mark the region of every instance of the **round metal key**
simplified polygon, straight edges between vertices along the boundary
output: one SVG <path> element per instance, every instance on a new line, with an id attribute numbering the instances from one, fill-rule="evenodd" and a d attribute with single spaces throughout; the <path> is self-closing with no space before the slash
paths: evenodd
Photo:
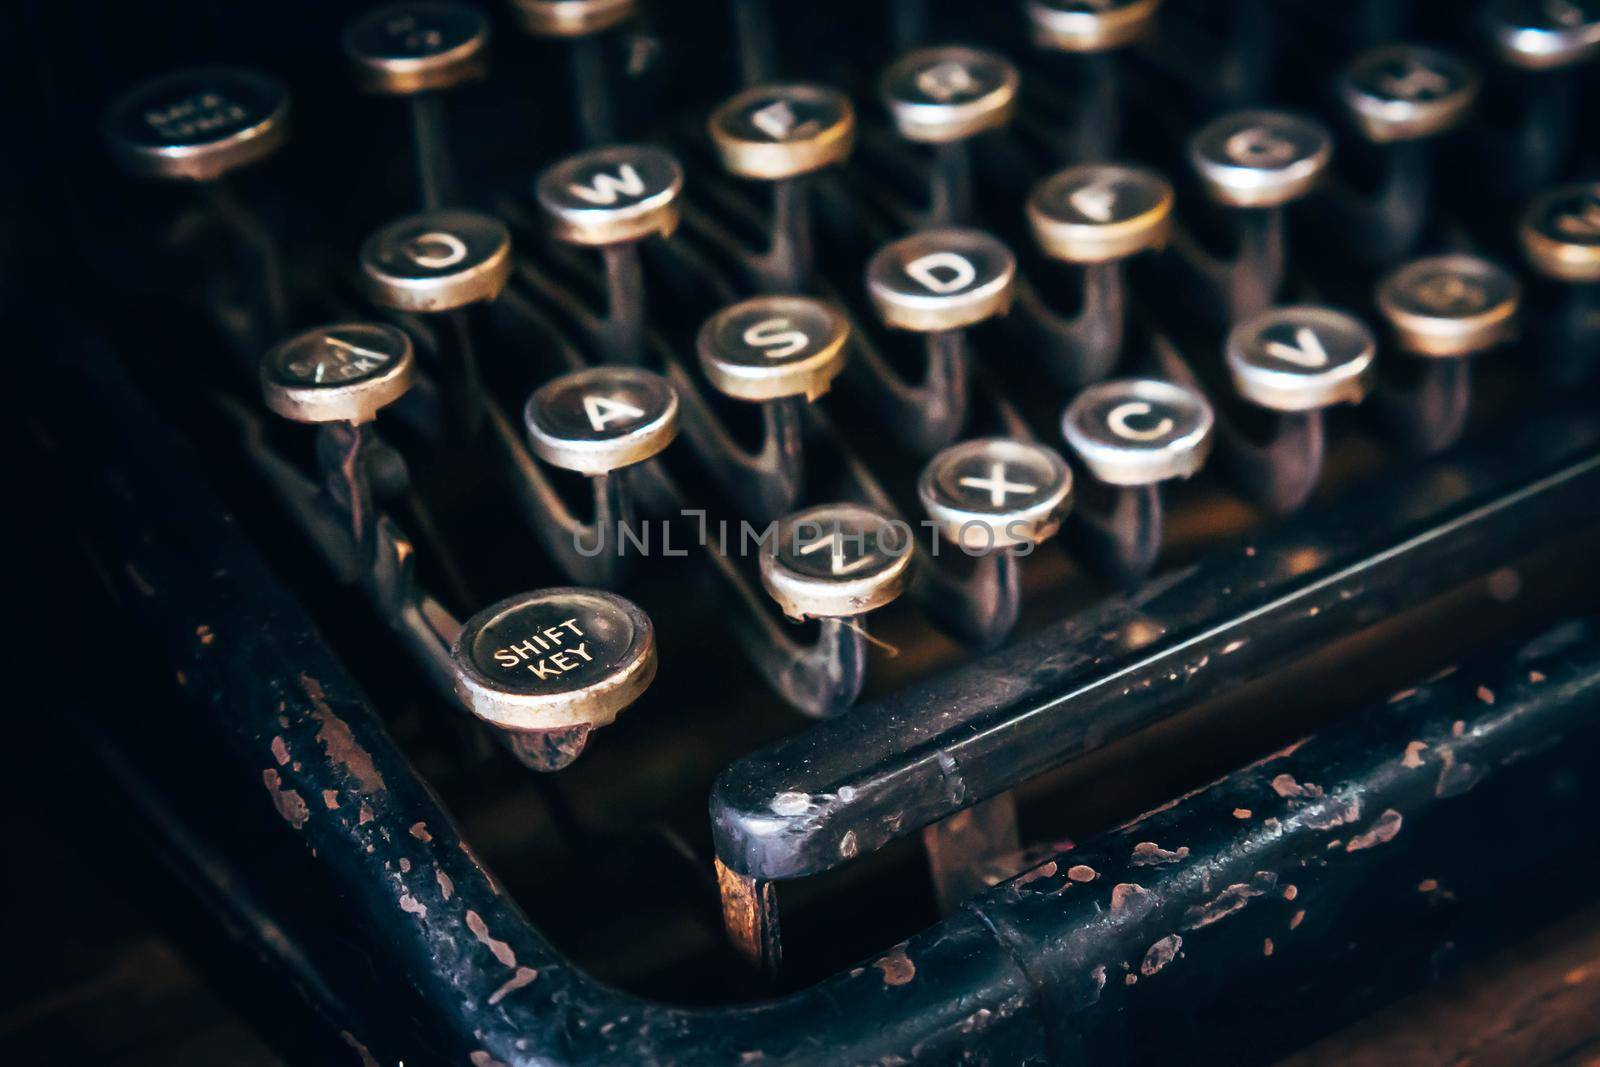
<path id="1" fill-rule="evenodd" d="M 675 391 L 663 376 L 642 369 L 619 366 L 598 366 L 560 376 L 537 389 L 525 405 L 524 420 L 533 452 L 554 466 L 595 476 L 645 461 L 662 451 L 676 437 L 678 426 L 678 399 Z"/>
<path id="2" fill-rule="evenodd" d="M 1559 280 L 1578 283 L 1600 282 L 1600 183 L 1587 182 L 1560 186 L 1537 197 L 1525 212 L 1519 226 L 1519 238 L 1528 260 L 1540 273 Z"/>
<path id="3" fill-rule="evenodd" d="M 797 618 L 819 617 L 834 618 L 861 615 L 894 600 L 905 589 L 912 557 L 912 532 L 904 523 L 895 523 L 878 511 L 858 504 L 838 503 L 813 507 L 781 519 L 763 545 L 760 565 L 762 584 L 787 615 Z"/>
<path id="4" fill-rule="evenodd" d="M 1361 321 L 1346 313 L 1322 307 L 1293 306 L 1273 309 L 1235 326 L 1226 340 L 1226 360 L 1236 388 L 1242 397 L 1266 408 L 1287 412 L 1310 411 L 1341 403 L 1359 403 L 1369 391 L 1377 346 L 1371 332 Z"/>
<path id="5" fill-rule="evenodd" d="M 1122 47 L 1141 38 L 1153 24 L 1162 0 L 1027 0 L 1025 7 L 1033 42 L 1040 47 L 1071 52 L 1100 52 Z"/>
<path id="6" fill-rule="evenodd" d="M 1190 158 L 1212 198 L 1234 207 L 1260 208 L 1278 206 L 1300 198 L 1310 191 L 1325 171 L 1332 156 L 1332 138 L 1321 124 L 1300 116 L 1278 111 L 1245 111 L 1227 115 L 1203 127 L 1190 141 Z"/>
<path id="7" fill-rule="evenodd" d="M 363 282 L 372 299 L 381 306 L 407 311 L 441 312 L 496 298 L 507 283 L 511 268 L 510 231 L 496 218 L 468 210 L 445 209 L 409 216 L 381 228 L 364 242 L 360 254 Z"/>
<path id="8" fill-rule="evenodd" d="M 899 133 L 908 140 L 926 143 L 946 143 L 962 140 L 1006 125 L 1016 112 L 1020 80 L 1016 66 L 999 54 L 958 46 L 918 49 L 895 62 L 884 75 L 879 89 Z"/>
<path id="9" fill-rule="evenodd" d="M 668 152 L 650 145 L 616 145 L 580 153 L 556 163 L 539 176 L 535 193 L 551 224 L 554 237 L 567 243 L 589 246 L 601 246 L 636 240 L 655 235 L 668 236 L 676 229 L 680 215 L 679 199 L 684 177 L 678 161 Z"/>
<path id="10" fill-rule="evenodd" d="M 1383 143 L 1428 138 L 1452 129 L 1465 119 L 1476 98 L 1481 80 L 1475 70 L 1453 55 L 1434 49 L 1394 44 L 1370 50 L 1357 57 L 1339 80 L 1340 95 L 1364 134 L 1373 141 Z"/>
<path id="11" fill-rule="evenodd" d="M 854 144 L 856 114 L 847 96 L 835 89 L 811 85 L 772 85 L 747 88 L 716 109 L 709 121 L 709 134 L 725 168 L 735 175 L 756 180 L 784 180 L 819 170 L 846 160 Z"/>
<path id="12" fill-rule="evenodd" d="M 1096 383 L 1081 392 L 1062 415 L 1062 435 L 1096 480 L 1116 486 L 1145 486 L 1176 478 L 1188 478 L 1202 468 L 1211 451 L 1214 414 L 1210 403 L 1196 390 L 1160 379 L 1123 379 Z"/>
<path id="13" fill-rule="evenodd" d="M 1480 353 L 1514 337 L 1520 298 L 1520 285 L 1509 272 L 1482 258 L 1465 254 L 1452 254 L 1424 258 L 1405 265 L 1386 277 L 1377 288 L 1377 304 L 1404 349 L 1417 355 L 1448 358 Z"/>
<path id="14" fill-rule="evenodd" d="M 1047 255 L 1070 262 L 1086 264 L 1118 260 L 1146 250 L 1163 247 L 1170 233 L 1174 195 L 1172 187 L 1164 177 L 1146 168 L 1104 163 L 1091 163 L 1071 167 L 1041 181 L 1034 187 L 1027 204 L 1028 219 L 1037 242 Z"/>
<path id="15" fill-rule="evenodd" d="M 882 320 L 891 327 L 922 332 L 937 332 L 970 326 L 1008 311 L 1014 295 L 1016 260 L 1006 244 L 981 230 L 951 227 L 920 231 L 883 246 L 869 261 L 866 277 L 869 294 Z"/>
<path id="16" fill-rule="evenodd" d="M 215 67 L 176 72 L 141 84 L 117 99 L 104 118 L 103 131 L 116 161 L 129 172 L 145 176 L 202 181 L 213 180 L 274 153 L 286 140 L 289 132 L 289 99 L 285 86 L 275 78 L 249 70 Z"/>
<path id="17" fill-rule="evenodd" d="M 630 601 L 607 592 L 568 587 L 546 589 L 510 597 L 478 613 L 465 623 L 451 651 L 456 691 L 471 712 L 491 724 L 515 731 L 550 730 L 576 726 L 602 727 L 610 723 L 646 690 L 656 674 L 657 655 L 652 623 L 646 614 Z"/>
<path id="18" fill-rule="evenodd" d="M 629 20 L 636 12 L 636 0 L 513 0 L 513 7 L 522 28 L 530 34 L 553 37 L 577 37 L 603 32 Z"/>
<path id="19" fill-rule="evenodd" d="M 411 386 L 414 375 L 413 345 L 408 335 L 396 327 L 378 323 L 353 322 L 322 326 L 297 335 L 273 347 L 262 360 L 260 375 L 265 402 L 273 412 L 295 421 L 307 423 L 343 422 L 360 423 L 371 421 L 381 409 L 400 398 Z"/>
<path id="20" fill-rule="evenodd" d="M 831 304 L 811 297 L 772 295 L 755 297 L 722 309 L 707 320 L 698 334 L 698 356 L 708 380 L 725 395 L 748 401 L 764 401 L 800 395 L 811 401 L 826 393 L 845 364 L 850 327 L 844 315 Z"/>
<path id="21" fill-rule="evenodd" d="M 402 95 L 444 89 L 486 77 L 490 27 L 481 12 L 470 6 L 451 3 L 411 2 L 382 7 L 371 11 L 349 26 L 343 36 L 343 46 L 360 87 L 367 92 Z"/>
<path id="22" fill-rule="evenodd" d="M 917 486 L 922 505 L 946 539 L 968 551 L 980 553 L 1000 548 L 1041 543 L 1056 533 L 1071 503 L 1072 479 L 1070 468 L 1056 451 L 1036 443 L 999 438 L 962 441 L 937 453 L 923 470 Z"/>
<path id="23" fill-rule="evenodd" d="M 1492 0 L 1484 12 L 1494 43 L 1506 62 L 1525 69 L 1542 70 L 1568 66 L 1591 58 L 1600 44 L 1600 0 Z"/>

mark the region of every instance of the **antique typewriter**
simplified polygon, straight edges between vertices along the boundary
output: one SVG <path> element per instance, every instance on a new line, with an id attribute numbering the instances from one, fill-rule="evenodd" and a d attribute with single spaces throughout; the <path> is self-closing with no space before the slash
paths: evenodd
<path id="1" fill-rule="evenodd" d="M 1600 636 L 1592 619 L 1600 582 L 1600 192 L 1593 130 L 1600 5 L 1596 0 L 1008 0 L 1004 2 L 484 0 L 480 3 L 32 6 L 15 12 L 23 86 L 7 218 L 13 499 L 22 512 L 8 806 L 17 818 L 6 1061 L 539 1064 L 1271 1063 L 1586 913 L 1599 870 Z M 1470 1053 L 1472 1063 L 1577 1062 L 1600 1025 L 1546 1037 L 1556 998 Z M 230 1023 L 201 1043 L 173 988 L 209 991 Z M 1528 986 L 1581 996 L 1590 971 L 1557 954 Z M 177 946 L 92 964 L 84 942 Z M 1465 1062 L 1432 1030 L 1422 1062 Z"/>

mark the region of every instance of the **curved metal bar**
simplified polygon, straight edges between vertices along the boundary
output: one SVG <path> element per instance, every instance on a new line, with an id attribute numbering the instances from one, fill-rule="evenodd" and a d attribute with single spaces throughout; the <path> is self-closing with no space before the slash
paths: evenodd
<path id="1" fill-rule="evenodd" d="M 698 381 L 677 361 L 667 356 L 664 369 L 679 398 L 681 428 L 699 458 L 710 471 L 719 488 L 737 503 L 744 515 L 768 522 L 792 510 L 800 495 L 805 475 L 805 457 L 802 413 L 807 403 L 797 396 L 761 402 L 762 444 L 754 453 L 741 445 L 718 417 L 700 390 Z"/>
<path id="2" fill-rule="evenodd" d="M 1082 268 L 1082 297 L 1077 313 L 1069 318 L 1056 311 L 1044 295 L 1028 281 L 1019 277 L 1017 291 L 1018 320 L 1030 326 L 1045 343 L 1048 368 L 1060 384 L 1075 391 L 1109 376 L 1122 352 L 1126 336 L 1127 290 L 1125 267 L 1119 262 L 1088 264 Z"/>
<path id="3" fill-rule="evenodd" d="M 972 220 L 973 183 L 971 146 L 964 141 L 940 143 L 935 146 L 929 181 L 929 194 L 928 225 L 964 224 Z"/>
<path id="4" fill-rule="evenodd" d="M 1238 233 L 1237 247 L 1232 259 L 1222 259 L 1209 252 L 1185 226 L 1174 224 L 1169 246 L 1175 260 L 1197 281 L 1211 293 L 1208 297 L 1188 299 L 1188 305 L 1216 317 L 1217 307 L 1226 307 L 1229 322 L 1241 321 L 1271 307 L 1283 285 L 1287 253 L 1286 217 L 1283 207 L 1233 209 Z"/>
<path id="5" fill-rule="evenodd" d="M 594 147 L 617 143 L 616 109 L 613 98 L 613 89 L 604 52 L 605 43 L 602 35 L 586 34 L 570 41 L 571 70 L 579 134 L 585 146 Z"/>
<path id="6" fill-rule="evenodd" d="M 524 1064 L 787 1062 L 799 1066 L 900 1059 L 1058 1062 L 1075 1050 L 1106 1059 L 1127 1054 L 1130 1032 L 1159 1041 L 1180 1004 L 1188 1055 L 1237 1059 L 1238 1011 L 1259 1009 L 1301 1031 L 1366 1006 L 1347 996 L 1351 944 L 1359 947 L 1374 998 L 1428 980 L 1444 937 L 1462 946 L 1468 926 L 1429 921 L 1440 901 L 1418 891 L 1418 865 L 1486 914 L 1514 922 L 1535 912 L 1493 903 L 1525 889 L 1472 847 L 1498 812 L 1517 810 L 1519 833 L 1507 838 L 1519 857 L 1566 857 L 1594 831 L 1588 804 L 1573 801 L 1572 783 L 1585 783 L 1600 690 L 1600 658 L 1589 630 L 1560 633 L 1431 685 L 1109 833 L 1079 843 L 1070 864 L 1055 856 L 911 940 L 808 989 L 762 1004 L 688 1009 L 649 1003 L 599 984 L 560 956 L 492 877 L 295 602 L 205 487 L 199 465 L 118 375 L 72 395 L 74 423 L 88 401 L 99 412 L 72 456 L 98 506 L 78 521 L 138 636 L 175 667 L 219 742 L 215 759 L 255 779 L 274 767 L 286 834 L 301 840 L 345 892 L 315 905 L 371 947 L 380 985 L 414 989 L 433 1055 Z M 1149 947 L 1176 930 L 1214 966 L 1192 967 L 1168 957 L 1159 982 L 1099 982 L 1099 960 L 1146 960 Z M 1331 849 L 1313 817 L 1359 799 L 1358 821 L 1332 832 L 1344 838 L 1399 829 L 1401 845 Z M 1189 927 L 1235 882 L 1251 887 L 1257 870 L 1277 875 L 1276 894 L 1253 897 L 1226 924 Z M 1262 958 L 1262 936 L 1282 937 L 1293 907 L 1313 908 L 1291 951 Z M 1187 863 L 1140 867 L 1144 841 L 1190 846 Z M 1320 784 L 1329 804 L 1283 795 L 1277 776 Z M 1268 798 L 1279 833 L 1231 814 Z M 1308 868 L 1320 872 L 1299 905 L 1282 899 Z M 188 726 L 179 716 L 155 716 L 144 729 L 157 735 Z M 1420 740 L 1423 768 L 1405 768 L 1395 754 Z M 236 835 L 216 843 L 231 853 L 255 846 Z M 1092 883 L 1070 882 L 1080 863 L 1095 873 Z M 832 801 L 811 814 L 822 826 L 832 822 Z M 219 635 L 206 645 L 193 639 L 201 623 Z M 829 726 L 871 727 L 854 715 Z M 330 727 L 349 743 L 327 746 Z M 288 915 L 273 930 L 301 929 Z M 1475 932 L 1502 933 L 1498 918 Z M 1593 480 L 1574 487 L 1592 501 Z M 1548 512 L 1527 536 L 1548 530 Z M 294 797 L 332 799 L 295 807 Z"/>
<path id="7" fill-rule="evenodd" d="M 874 402 L 889 407 L 890 425 L 906 446 L 920 454 L 930 454 L 957 439 L 967 419 L 970 389 L 970 349 L 965 330 L 947 330 L 922 335 L 927 367 L 922 383 L 913 385 L 900 376 L 863 331 L 852 329 L 853 357 L 845 372 L 872 394 Z"/>
<path id="8" fill-rule="evenodd" d="M 1419 454 L 1430 455 L 1444 451 L 1458 442 L 1465 429 L 1471 405 L 1472 391 L 1471 362 L 1467 359 L 1426 359 L 1416 381 L 1404 386 L 1380 384 L 1375 396 L 1381 416 L 1407 449 Z"/>
<path id="9" fill-rule="evenodd" d="M 593 518 L 586 522 L 575 517 L 533 456 L 527 450 L 518 431 L 495 402 L 486 399 L 485 412 L 490 434 L 501 452 L 511 487 L 523 516 L 546 551 L 574 583 L 613 589 L 625 584 L 637 565 L 637 556 L 626 551 L 624 530 L 634 528 L 635 516 L 627 469 L 588 477 L 594 496 Z"/>
<path id="10" fill-rule="evenodd" d="M 1326 445 L 1323 411 L 1268 413 L 1272 422 L 1271 435 L 1264 443 L 1246 436 L 1233 421 L 1218 413 L 1217 432 L 1222 442 L 1224 462 L 1240 488 L 1252 499 L 1277 514 L 1287 514 L 1300 508 L 1312 495 L 1320 478 Z"/>
<path id="11" fill-rule="evenodd" d="M 975 555 L 971 574 L 959 580 L 928 558 L 929 554 L 919 546 L 910 594 L 938 628 L 975 649 L 986 651 L 999 647 L 1015 627 L 1020 614 L 1021 598 L 1021 555 L 1016 548 L 1006 548 Z"/>
<path id="12" fill-rule="evenodd" d="M 718 855 L 729 868 L 753 879 L 788 879 L 818 873 L 846 861 L 839 844 L 848 834 L 850 855 L 864 854 L 1088 752 L 1158 722 L 1222 690 L 1287 665 L 1358 623 L 1390 616 L 1562 534 L 1594 525 L 1593 495 L 1600 490 L 1600 427 L 1581 414 L 1439 464 L 1375 484 L 1363 507 L 1297 518 L 1265 542 L 1258 541 L 1105 603 L 970 666 L 911 686 L 891 699 L 860 706 L 844 721 L 825 723 L 742 758 L 723 771 L 713 792 L 712 813 Z M 775 815 L 771 800 L 780 791 L 813 799 L 802 818 Z M 1218 622 L 1217 603 L 1231 604 L 1234 614 Z"/>
<path id="13" fill-rule="evenodd" d="M 1109 507 L 1079 498 L 1067 525 L 1067 535 L 1076 553 L 1083 555 L 1097 571 L 1107 576 L 1118 586 L 1128 586 L 1144 579 L 1151 573 L 1159 556 L 1164 526 L 1164 510 L 1159 485 L 1109 487 Z"/>
<path id="14" fill-rule="evenodd" d="M 1420 242 L 1432 208 L 1433 151 L 1429 145 L 1413 140 L 1383 146 L 1384 173 L 1378 188 L 1370 194 L 1362 194 L 1344 184 L 1325 180 L 1320 187 L 1338 251 L 1372 265 L 1391 264 L 1415 252 Z"/>

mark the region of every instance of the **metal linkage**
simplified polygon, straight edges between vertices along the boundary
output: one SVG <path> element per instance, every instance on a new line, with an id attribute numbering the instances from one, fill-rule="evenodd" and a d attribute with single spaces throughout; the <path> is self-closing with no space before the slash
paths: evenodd
<path id="1" fill-rule="evenodd" d="M 1600 182 L 1561 185 L 1538 196 L 1524 210 L 1517 233 L 1524 256 L 1539 277 L 1540 294 L 1553 297 L 1539 315 L 1531 317 L 1535 343 L 1540 350 L 1545 376 L 1558 385 L 1568 386 L 1592 379 L 1600 363 L 1600 208 Z"/>
<path id="2" fill-rule="evenodd" d="M 513 10 L 523 30 L 534 37 L 559 39 L 569 43 L 574 108 L 578 118 L 578 132 L 583 144 L 592 147 L 609 143 L 617 138 L 616 93 L 604 50 L 605 34 L 632 19 L 636 12 L 636 0 L 513 0 Z"/>
<path id="3" fill-rule="evenodd" d="M 1235 323 L 1260 313 L 1274 304 L 1283 282 L 1287 261 L 1286 206 L 1309 195 L 1323 176 L 1333 155 L 1331 134 L 1317 122 L 1288 112 L 1256 110 L 1231 113 L 1210 123 L 1194 134 L 1189 143 L 1190 160 L 1211 198 L 1234 214 L 1238 233 L 1237 251 L 1232 259 L 1219 259 L 1208 253 L 1183 227 L 1174 228 L 1172 247 L 1180 262 L 1210 289 L 1212 299 L 1204 305 L 1213 316 L 1218 307 L 1225 309 L 1227 321 Z"/>
<path id="4" fill-rule="evenodd" d="M 489 26 L 481 11 L 461 4 L 430 2 L 404 2 L 375 9 L 351 24 L 343 35 L 343 48 L 359 87 L 368 93 L 405 97 L 410 105 L 420 208 L 426 212 L 450 205 L 456 200 L 455 168 L 448 137 L 444 91 L 487 77 Z"/>
<path id="5" fill-rule="evenodd" d="M 1510 128 L 1484 131 L 1487 143 L 1479 157 L 1499 166 L 1501 184 L 1515 195 L 1525 196 L 1558 178 L 1573 149 L 1581 75 L 1600 49 L 1600 8 L 1590 0 L 1564 0 L 1560 3 L 1524 3 L 1517 0 L 1496 0 L 1485 7 L 1485 23 L 1498 58 L 1508 67 L 1520 96 L 1518 112 Z"/>
<path id="6" fill-rule="evenodd" d="M 1567 903 L 1547 892 L 1539 910 L 1518 906 L 1546 863 L 1563 865 L 1545 889 L 1572 883 L 1572 858 L 1594 854 L 1588 767 L 1600 698 L 1600 650 L 1590 629 L 1568 628 L 1383 706 L 1025 872 L 920 935 L 821 983 L 774 1002 L 688 1010 L 641 1001 L 596 982 L 563 959 L 494 880 L 297 605 L 206 488 L 195 455 L 180 446 L 123 377 L 96 362 L 59 415 L 84 431 L 63 437 L 98 508 L 82 516 L 84 537 L 138 632 L 178 669 L 184 688 L 226 740 L 214 758 L 266 786 L 261 795 L 345 891 L 308 913 L 273 914 L 235 928 L 274 935 L 258 946 L 301 969 L 296 932 L 324 928 L 332 912 L 378 963 L 379 981 L 416 990 L 431 1055 L 515 1064 L 787 1062 L 804 1066 L 903 1058 L 1055 1062 L 1080 1054 L 1107 1062 L 1150 1051 L 1170 1026 L 1182 1026 L 1188 1055 L 1239 1062 L 1282 1054 L 1289 1042 L 1438 977 L 1442 951 L 1465 957 Z M 1528 878 L 1515 880 L 1481 858 L 1484 833 Z M 1282 1031 L 1229 1025 L 1244 1010 L 1280 1022 Z M 236 835 L 210 842 L 225 857 L 256 846 Z M 142 728 L 157 737 L 181 720 L 157 716 Z M 230 909 L 240 898 L 221 890 L 209 902 Z M 1347 975 L 1357 966 L 1366 977 L 1354 996 Z M 386 1044 L 358 1031 L 350 1036 L 376 1049 Z"/>
<path id="7" fill-rule="evenodd" d="M 717 853 L 755 899 L 770 899 L 759 883 L 818 873 L 877 848 L 1217 693 L 1298 659 L 1332 636 L 1419 602 L 1545 540 L 1594 521 L 1591 496 L 1600 486 L 1600 460 L 1593 421 L 1579 418 L 1528 431 L 1467 457 L 1375 485 L 1356 507 L 1295 521 L 1271 537 L 1111 601 L 975 664 L 924 682 L 738 760 L 721 774 L 712 797 Z M 1218 604 L 1225 600 L 1232 611 L 1219 620 Z"/>
<path id="8" fill-rule="evenodd" d="M 175 72 L 138 85 L 115 100 L 104 117 L 102 131 L 117 163 L 134 176 L 193 184 L 203 198 L 206 221 L 219 227 L 229 238 L 220 263 L 206 274 L 212 313 L 246 372 L 252 373 L 261 352 L 285 330 L 288 314 L 288 298 L 277 241 L 257 215 L 232 192 L 227 176 L 275 154 L 289 139 L 290 103 L 286 87 L 276 78 L 246 69 L 211 67 Z"/>
<path id="9" fill-rule="evenodd" d="M 1049 369 L 1063 385 L 1078 390 L 1107 376 L 1123 352 L 1129 306 L 1124 261 L 1138 253 L 1163 248 L 1170 234 L 1173 190 L 1165 178 L 1144 168 L 1111 164 L 1086 164 L 1069 168 L 1039 182 L 1028 197 L 1027 216 L 1036 242 L 1047 257 L 1077 267 L 1081 270 L 1080 297 L 1074 314 L 1064 314 L 1055 293 L 1023 276 L 1017 281 L 1018 326 L 1043 342 Z"/>
<path id="10" fill-rule="evenodd" d="M 1030 132 L 1050 146 L 1051 154 L 1058 163 L 1104 161 L 1114 154 L 1118 137 L 1123 73 L 1118 53 L 1146 36 L 1155 23 L 1161 0 L 1114 0 L 1088 5 L 1072 0 L 1025 0 L 1024 9 L 1032 41 L 1037 48 L 1061 56 L 1049 72 L 1061 75 L 1063 83 L 1033 88 L 1043 118 L 1029 117 Z"/>
<path id="11" fill-rule="evenodd" d="M 1332 246 L 1348 259 L 1367 264 L 1391 265 L 1415 251 L 1432 216 L 1435 197 L 1433 182 L 1436 141 L 1469 118 L 1481 81 L 1474 68 L 1449 53 L 1414 46 L 1386 45 L 1362 53 L 1349 64 L 1339 79 L 1339 94 L 1353 125 L 1379 156 L 1380 176 L 1373 191 L 1359 191 L 1342 182 L 1328 181 L 1322 192 Z"/>

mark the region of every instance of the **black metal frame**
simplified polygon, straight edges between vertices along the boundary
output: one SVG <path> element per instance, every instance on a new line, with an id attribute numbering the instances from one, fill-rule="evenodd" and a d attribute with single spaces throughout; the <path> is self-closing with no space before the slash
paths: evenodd
<path id="1" fill-rule="evenodd" d="M 1585 756 L 1600 699 L 1600 641 L 1581 624 L 1417 690 L 1027 871 L 880 958 L 775 1002 L 695 1011 L 650 1004 L 602 986 L 564 962 L 498 886 L 293 600 L 205 487 L 196 460 L 103 353 L 88 356 L 71 379 L 75 426 L 62 461 L 98 509 L 84 533 L 118 599 L 230 745 L 217 759 L 261 784 L 260 795 L 349 897 L 325 907 L 362 918 L 374 959 L 418 995 L 417 1038 L 407 1039 L 340 997 L 293 938 L 305 915 L 247 915 L 221 861 L 196 864 L 215 884 L 208 900 L 287 969 L 350 1043 L 420 1059 L 478 1063 L 1057 1062 L 1094 1055 L 1134 1061 L 1166 1055 L 1165 1035 L 1182 1030 L 1186 1057 L 1260 1055 L 1435 974 L 1442 948 L 1508 932 L 1537 917 L 1495 905 L 1524 891 L 1503 864 L 1558 865 L 1568 891 L 1596 833 L 1583 797 L 1594 788 Z M 1517 447 L 1424 468 L 1388 487 L 1400 499 L 1393 529 L 1352 517 L 1349 527 L 1306 522 L 1234 559 L 1206 563 L 1115 607 L 1117 634 L 1092 658 L 1075 649 L 1084 620 L 986 660 L 941 683 L 947 715 L 983 711 L 949 687 L 1014 677 L 1018 662 L 1037 663 L 991 725 L 1077 713 L 1086 691 L 1130 689 L 1249 635 L 1257 669 L 1283 656 L 1289 644 L 1380 616 L 1403 601 L 1482 568 L 1569 520 L 1593 526 L 1599 426 L 1580 417 L 1529 427 Z M 935 770 L 953 752 L 968 792 L 952 799 L 948 773 L 924 776 L 936 789 L 900 791 L 901 833 L 1018 782 L 1023 775 L 1105 739 L 1103 732 L 1057 729 L 1029 734 L 1061 738 L 1045 760 L 973 760 L 954 740 L 985 733 L 967 727 L 874 750 Z M 885 723 L 895 705 L 878 705 L 814 729 L 730 770 L 717 794 L 726 816 L 731 782 L 794 786 L 782 758 L 799 750 L 848 755 Z M 843 826 L 836 816 L 725 854 L 768 876 L 834 863 Z M 1505 805 L 1517 806 L 1517 840 L 1499 842 L 1502 864 L 1483 863 L 1476 828 L 1503 824 Z M 1240 618 L 1201 628 L 1199 589 L 1209 598 L 1242 596 Z M 1172 707 L 1170 699 L 1119 700 L 1129 730 Z M 861 851 L 888 838 L 879 820 L 854 823 Z M 1330 620 L 1267 641 L 1285 614 Z M 1384 960 L 1351 988 L 1349 962 L 1375 952 Z M 1210 682 L 1201 668 L 1170 696 L 1195 697 Z M 1125 646 L 1139 626 L 1168 635 L 1137 650 Z M 1248 657 L 1242 650 L 1217 681 L 1237 679 Z M 222 858 L 251 842 L 206 841 Z M 1424 531 L 1385 548 L 1384 536 L 1412 526 Z M 1252 595 L 1232 583 L 1277 576 Z M 1295 549 L 1319 552 L 1315 566 L 1293 563 Z"/>

